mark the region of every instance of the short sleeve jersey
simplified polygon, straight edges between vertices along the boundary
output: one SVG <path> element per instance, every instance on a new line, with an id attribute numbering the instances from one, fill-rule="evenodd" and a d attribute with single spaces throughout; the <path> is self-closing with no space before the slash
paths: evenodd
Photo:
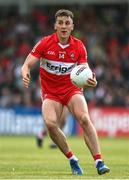
<path id="1" fill-rule="evenodd" d="M 70 79 L 70 73 L 74 67 L 78 64 L 85 63 L 87 62 L 87 53 L 85 48 L 82 42 L 74 37 L 70 35 L 69 41 L 67 45 L 61 45 L 58 40 L 57 34 L 53 33 L 52 35 L 42 38 L 34 47 L 31 52 L 31 56 L 32 55 L 40 59 L 40 72 L 41 86 L 42 92 L 43 94 L 62 95 L 66 94 L 72 91 L 81 91 L 81 89 L 77 87 L 73 84 L 72 83 Z"/>

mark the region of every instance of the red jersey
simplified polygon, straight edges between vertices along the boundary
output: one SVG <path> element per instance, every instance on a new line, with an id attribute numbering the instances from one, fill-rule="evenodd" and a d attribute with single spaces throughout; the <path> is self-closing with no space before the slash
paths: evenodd
<path id="1" fill-rule="evenodd" d="M 81 91 L 81 89 L 72 84 L 71 80 L 70 79 L 70 73 L 73 68 L 78 64 L 82 63 L 86 63 L 87 59 L 87 53 L 85 48 L 82 42 L 74 37 L 70 35 L 69 41 L 67 45 L 61 45 L 58 40 L 57 34 L 53 33 L 52 35 L 42 38 L 34 47 L 31 52 L 32 55 L 40 59 L 40 73 L 41 83 L 42 93 L 44 94 L 59 95 L 63 95 L 68 93 L 72 91 Z"/>

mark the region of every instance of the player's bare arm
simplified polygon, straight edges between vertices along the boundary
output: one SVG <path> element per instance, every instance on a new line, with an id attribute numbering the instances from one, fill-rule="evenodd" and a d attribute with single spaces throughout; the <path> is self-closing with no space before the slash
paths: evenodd
<path id="1" fill-rule="evenodd" d="M 30 81 L 30 70 L 38 60 L 39 59 L 33 56 L 34 55 L 29 54 L 26 59 L 23 65 L 21 70 L 23 83 L 26 88 L 28 88 Z"/>
<path id="2" fill-rule="evenodd" d="M 93 74 L 93 78 L 89 78 L 88 81 L 88 85 L 87 85 L 83 88 L 92 87 L 96 87 L 97 83 L 96 76 L 94 72 Z M 89 67 L 88 63 L 82 63 L 80 64 L 84 65 L 89 68 Z"/>

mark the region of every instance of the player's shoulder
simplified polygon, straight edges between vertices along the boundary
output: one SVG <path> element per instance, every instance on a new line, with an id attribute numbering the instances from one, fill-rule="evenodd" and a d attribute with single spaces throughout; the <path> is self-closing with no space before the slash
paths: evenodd
<path id="1" fill-rule="evenodd" d="M 82 53 L 83 51 L 86 55 L 87 53 L 85 45 L 82 40 L 79 39 L 74 36 L 70 37 L 72 38 L 72 41 L 74 45 L 74 49 L 76 46 L 76 48 L 78 51 L 78 52 Z"/>
<path id="2" fill-rule="evenodd" d="M 72 35 L 71 36 L 72 42 L 76 45 L 82 45 L 83 43 L 81 40 Z"/>
<path id="3" fill-rule="evenodd" d="M 54 34 L 52 34 L 42 37 L 40 41 L 42 45 L 48 46 L 49 45 L 52 43 L 53 43 L 53 38 L 54 40 L 53 35 Z"/>
<path id="4" fill-rule="evenodd" d="M 41 41 L 46 42 L 48 42 L 51 38 L 52 40 L 52 34 L 50 35 L 48 35 L 41 38 Z"/>

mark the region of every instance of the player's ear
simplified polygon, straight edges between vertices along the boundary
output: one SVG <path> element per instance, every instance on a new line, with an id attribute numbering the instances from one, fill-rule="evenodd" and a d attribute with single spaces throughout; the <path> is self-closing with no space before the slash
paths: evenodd
<path id="1" fill-rule="evenodd" d="M 56 22 L 54 25 L 54 30 L 57 30 L 56 26 Z"/>
<path id="2" fill-rule="evenodd" d="M 73 23 L 72 30 L 73 32 L 74 29 L 74 25 Z"/>

